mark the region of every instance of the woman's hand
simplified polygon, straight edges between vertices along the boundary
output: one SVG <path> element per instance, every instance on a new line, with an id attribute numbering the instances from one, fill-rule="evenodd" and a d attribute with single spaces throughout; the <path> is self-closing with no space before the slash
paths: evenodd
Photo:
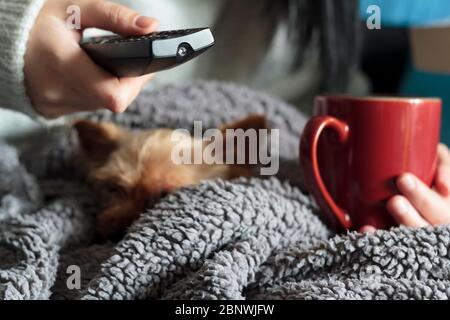
<path id="1" fill-rule="evenodd" d="M 397 186 L 401 194 L 393 197 L 387 202 L 387 208 L 389 212 L 398 224 L 410 227 L 424 227 L 430 225 L 435 226 L 439 225 L 450 224 L 450 152 L 447 146 L 441 144 L 438 148 L 438 165 L 434 187 L 430 188 L 412 174 L 408 173 L 404 174 L 397 179 Z M 366 226 L 361 229 L 362 232 L 370 232 L 376 230 L 370 226 Z"/>
<path id="2" fill-rule="evenodd" d="M 105 71 L 94 63 L 79 45 L 82 33 L 82 29 L 90 27 L 100 28 L 124 35 L 141 35 L 154 31 L 157 25 L 156 19 L 141 16 L 132 10 L 117 4 L 102 0 L 47 0 L 40 13 L 30 34 L 25 57 L 25 73 L 27 92 L 37 112 L 48 118 L 52 118 L 71 113 L 106 108 L 114 112 L 121 112 L 125 110 L 139 93 L 146 81 L 150 79 L 149 75 L 136 78 L 118 78 Z M 65 25 L 68 18 L 67 8 L 73 5 L 79 6 L 81 14 L 81 30 L 71 30 Z"/>

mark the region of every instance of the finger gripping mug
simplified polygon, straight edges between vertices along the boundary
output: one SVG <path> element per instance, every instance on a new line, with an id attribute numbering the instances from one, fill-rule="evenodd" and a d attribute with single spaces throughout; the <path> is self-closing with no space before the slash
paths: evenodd
<path id="1" fill-rule="evenodd" d="M 370 225 L 380 229 L 386 229 L 396 224 L 385 208 L 387 200 L 398 193 L 394 180 L 403 173 L 410 172 L 430 186 L 433 181 L 437 164 L 437 148 L 439 140 L 441 109 L 441 100 L 432 98 L 356 97 L 345 96 L 322 96 L 315 99 L 314 116 L 305 127 L 300 144 L 300 159 L 305 183 L 320 207 L 337 229 L 358 229 L 363 226 Z"/>

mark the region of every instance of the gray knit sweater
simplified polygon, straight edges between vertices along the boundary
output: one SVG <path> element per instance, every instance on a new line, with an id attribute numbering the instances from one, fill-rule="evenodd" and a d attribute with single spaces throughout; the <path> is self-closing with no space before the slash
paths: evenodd
<path id="1" fill-rule="evenodd" d="M 45 0 L 0 0 L 0 101 L 0 106 L 6 108 L 17 110 L 32 116 L 37 116 L 26 93 L 24 70 L 24 58 L 30 31 L 39 12 Z"/>

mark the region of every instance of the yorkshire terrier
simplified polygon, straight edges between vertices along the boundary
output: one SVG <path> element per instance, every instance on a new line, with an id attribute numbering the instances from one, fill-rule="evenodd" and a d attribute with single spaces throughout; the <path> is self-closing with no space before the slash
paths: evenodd
<path id="1" fill-rule="evenodd" d="M 176 142 L 172 139 L 174 130 L 170 129 L 155 129 L 139 131 L 131 131 L 111 123 L 97 123 L 85 120 L 75 122 L 74 127 L 78 135 L 80 148 L 80 154 L 88 183 L 92 186 L 98 197 L 103 209 L 97 216 L 96 221 L 97 232 L 102 239 L 115 238 L 121 236 L 127 227 L 145 211 L 168 193 L 183 187 L 197 184 L 204 180 L 219 179 L 229 179 L 251 176 L 252 169 L 251 165 L 223 164 L 175 164 L 172 160 L 171 155 Z M 220 127 L 221 133 L 228 129 L 256 129 L 267 129 L 266 118 L 262 115 L 251 115 L 243 119 Z M 203 141 L 196 141 L 197 137 L 187 136 L 193 153 L 195 148 L 205 148 L 208 144 Z M 236 152 L 235 148 L 224 148 L 224 154 L 215 156 L 224 158 L 227 152 Z"/>

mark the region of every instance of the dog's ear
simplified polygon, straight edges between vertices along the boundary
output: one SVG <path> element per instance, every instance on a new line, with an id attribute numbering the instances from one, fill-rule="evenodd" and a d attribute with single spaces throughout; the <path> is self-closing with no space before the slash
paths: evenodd
<path id="1" fill-rule="evenodd" d="M 78 135 L 80 145 L 84 154 L 89 160 L 96 161 L 102 161 L 107 159 L 112 152 L 118 147 L 120 138 L 123 133 L 121 129 L 112 123 L 97 123 L 86 120 L 79 120 L 73 125 Z"/>
<path id="2" fill-rule="evenodd" d="M 265 115 L 259 114 L 251 114 L 246 117 L 231 123 L 220 126 L 224 139 L 224 155 L 223 153 L 224 161 L 228 157 L 233 157 L 236 164 L 240 164 L 238 159 L 244 159 L 246 166 L 255 164 L 253 160 L 258 158 L 260 143 L 262 142 L 259 130 L 268 129 L 268 123 Z M 244 135 L 248 138 L 242 137 L 239 139 L 244 142 L 245 146 L 243 150 L 238 150 L 242 148 L 242 144 L 238 145 L 237 140 L 238 131 L 242 132 L 243 129 Z M 230 136 L 226 135 L 228 129 L 237 130 Z M 256 135 L 249 134 L 249 130 L 253 130 Z"/>
<path id="3" fill-rule="evenodd" d="M 238 120 L 234 122 L 222 125 L 219 129 L 224 133 L 225 133 L 226 129 L 243 129 L 244 131 L 249 129 L 253 129 L 257 130 L 262 129 L 268 129 L 268 126 L 266 116 L 262 114 L 251 114 L 246 117 Z"/>

